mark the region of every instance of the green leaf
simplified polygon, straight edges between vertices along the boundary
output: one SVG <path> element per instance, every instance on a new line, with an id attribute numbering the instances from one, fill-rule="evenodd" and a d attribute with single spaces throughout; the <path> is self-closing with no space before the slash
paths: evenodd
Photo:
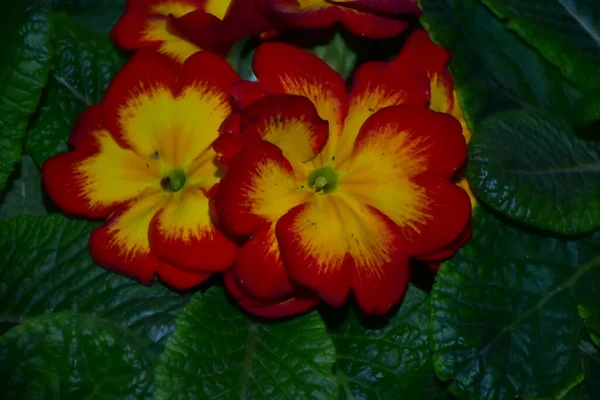
<path id="1" fill-rule="evenodd" d="M 0 224 L 0 330 L 22 323 L 33 317 L 53 312 L 68 311 L 93 314 L 113 321 L 127 327 L 131 331 L 159 343 L 172 332 L 175 315 L 189 298 L 171 292 L 158 284 L 148 287 L 114 273 L 109 272 L 93 263 L 89 254 L 88 245 L 89 234 L 97 225 L 92 223 L 69 220 L 59 214 L 47 217 L 21 216 Z"/>
<path id="2" fill-rule="evenodd" d="M 113 323 L 82 314 L 60 313 L 39 317 L 19 326 L 0 337 L 0 380 L 2 384 L 2 396 L 3 400 L 42 399 L 48 400 L 87 399 L 136 399 L 149 398 L 152 385 L 152 371 L 157 355 L 153 352 L 149 342 L 144 340 Z"/>
<path id="3" fill-rule="evenodd" d="M 98 32 L 105 33 L 109 32 L 116 23 L 125 10 L 125 6 L 126 0 L 47 0 L 50 6 L 53 11 L 63 11 L 68 13 L 74 21 L 87 26 L 92 29 Z"/>
<path id="4" fill-rule="evenodd" d="M 331 399 L 337 396 L 337 386 L 332 370 L 335 357 L 334 347 L 318 314 L 312 313 L 289 320 L 263 323 L 250 319 L 232 305 L 222 289 L 214 287 L 204 295 L 196 294 L 177 318 L 175 332 L 169 339 L 156 371 L 156 387 L 154 399 L 250 399 L 254 400 L 267 399 L 271 400 L 286 399 Z"/>
<path id="5" fill-rule="evenodd" d="M 471 186 L 478 197 L 498 211 L 515 219 L 543 229 L 569 234 L 588 232 L 600 226 L 600 142 L 582 140 L 575 135 L 569 125 L 560 119 L 532 111 L 510 111 L 494 115 L 483 123 L 470 144 L 468 175 Z"/>
<path id="6" fill-rule="evenodd" d="M 469 126 L 473 129 L 484 118 L 499 111 L 517 108 L 542 109 L 557 115 L 568 115 L 571 109 L 571 104 L 576 94 L 563 80 L 559 71 L 536 52 L 523 42 L 476 0 L 419 0 L 423 12 L 421 21 L 434 41 L 449 50 L 452 55 L 450 69 L 455 81 L 460 103 Z"/>
<path id="7" fill-rule="evenodd" d="M 517 32 L 551 62 L 560 68 L 565 77 L 577 85 L 584 91 L 595 88 L 600 88 L 600 3 L 596 0 L 481 0 L 500 17 L 509 19 L 509 27 Z"/>
<path id="8" fill-rule="evenodd" d="M 436 372 L 441 379 L 452 380 L 449 390 L 462 399 L 513 399 L 517 396 L 524 398 L 560 398 L 569 390 L 583 381 L 587 372 L 583 366 L 585 359 L 578 346 L 582 323 L 578 310 L 578 304 L 600 304 L 600 254 L 600 232 L 575 240 L 568 240 L 550 237 L 518 229 L 487 213 L 484 207 L 478 207 L 473 215 L 473 238 L 452 260 L 442 265 L 431 295 L 432 345 Z"/>
<path id="9" fill-rule="evenodd" d="M 596 122 L 596 133 L 600 132 L 600 115 L 600 90 L 585 94 L 576 104 L 574 108 L 575 118 L 575 123 L 579 126 L 586 126 L 595 122 Z"/>
<path id="10" fill-rule="evenodd" d="M 354 70 L 357 63 L 357 55 L 353 49 L 350 46 L 345 36 L 339 32 L 335 32 L 330 40 L 326 43 L 313 46 L 308 50 L 324 61 L 333 69 L 341 75 L 344 79 L 348 79 Z"/>
<path id="11" fill-rule="evenodd" d="M 0 25 L 0 53 L 2 57 L 0 64 L 0 190 L 4 189 L 7 181 L 21 157 L 22 141 L 26 131 L 30 116 L 35 112 L 48 76 L 52 51 L 51 42 L 51 26 L 47 10 L 38 6 L 29 7 L 26 1 L 9 1 L 3 6 L 2 13 L 6 16 Z"/>
<path id="12" fill-rule="evenodd" d="M 440 386 L 433 371 L 433 364 L 429 344 L 429 300 L 426 294 L 413 286 L 410 286 L 404 298 L 401 306 L 391 318 L 385 320 L 359 318 L 354 311 L 350 309 L 343 323 L 330 333 L 337 352 L 336 370 L 348 399 L 397 399 L 400 392 L 404 400 L 447 399 L 447 395 Z"/>
<path id="13" fill-rule="evenodd" d="M 565 396 L 563 400 L 595 400 L 600 398 L 600 350 L 592 344 L 586 336 L 578 343 L 583 356 L 583 364 L 586 375 L 586 379 L 581 384 L 576 387 Z"/>
<path id="14" fill-rule="evenodd" d="M 252 59 L 257 46 L 261 43 L 260 40 L 250 37 L 245 37 L 234 44 L 227 55 L 226 60 L 234 69 L 239 75 L 242 80 L 256 81 L 257 79 L 253 71 L 252 64 Z"/>
<path id="15" fill-rule="evenodd" d="M 44 202 L 44 197 L 41 176 L 31 157 L 25 154 L 22 159 L 18 171 L 19 178 L 13 181 L 0 207 L 0 220 L 7 220 L 22 214 L 39 215 L 46 215 L 47 211 Z"/>
<path id="16" fill-rule="evenodd" d="M 87 28 L 73 23 L 63 15 L 56 15 L 56 29 L 53 37 L 57 54 L 53 61 L 50 77 L 39 112 L 27 136 L 26 145 L 27 150 L 39 166 L 50 156 L 67 150 L 67 140 L 73 125 L 77 118 L 87 107 L 101 102 L 105 90 L 112 78 L 125 62 L 106 35 L 93 32 Z"/>

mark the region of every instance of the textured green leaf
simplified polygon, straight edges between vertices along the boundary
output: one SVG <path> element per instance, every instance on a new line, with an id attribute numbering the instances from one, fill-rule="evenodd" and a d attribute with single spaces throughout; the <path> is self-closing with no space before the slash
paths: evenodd
<path id="1" fill-rule="evenodd" d="M 337 351 L 336 371 L 341 380 L 347 399 L 398 399 L 400 393 L 403 400 L 444 399 L 448 397 L 435 377 L 429 343 L 429 319 L 430 309 L 428 296 L 416 287 L 410 286 L 399 309 L 394 316 L 385 320 L 360 319 L 351 309 L 342 324 L 330 333 Z"/>
<path id="2" fill-rule="evenodd" d="M 158 284 L 148 288 L 134 281 L 107 271 L 92 262 L 88 248 L 88 236 L 96 225 L 79 221 L 71 221 L 60 215 L 47 217 L 21 216 L 6 222 L 0 222 L 0 329 L 10 327 L 42 314 L 64 311 L 88 313 L 112 320 L 127 327 L 131 331 L 159 342 L 172 332 L 175 315 L 189 297 L 173 293 Z"/>
<path id="3" fill-rule="evenodd" d="M 157 356 L 152 350 L 150 341 L 144 340 L 109 321 L 98 319 L 84 314 L 60 313 L 39 317 L 13 329 L 6 334 L 0 337 L 0 380 L 2 384 L 2 399 L 7 400 L 41 399 L 56 400 L 104 399 L 108 400 L 149 398 L 152 385 L 152 368 L 155 364 Z"/>
<path id="4" fill-rule="evenodd" d="M 600 142 L 585 140 L 576 136 L 569 125 L 560 119 L 532 111 L 510 111 L 494 115 L 483 123 L 470 144 L 468 175 L 471 186 L 478 197 L 498 211 L 515 219 L 540 228 L 567 234 L 588 232 L 600 226 Z"/>
<path id="5" fill-rule="evenodd" d="M 3 5 L 2 13 L 5 17 L 0 25 L 0 53 L 2 57 L 0 64 L 0 190 L 4 189 L 7 181 L 21 157 L 22 139 L 25 134 L 30 116 L 35 112 L 48 76 L 52 51 L 51 46 L 51 25 L 47 10 L 39 6 L 28 7 L 26 1 L 10 1 Z"/>
<path id="6" fill-rule="evenodd" d="M 462 399 L 514 399 L 516 395 L 525 398 L 558 398 L 583 381 L 587 372 L 583 367 L 587 356 L 582 353 L 578 344 L 583 322 L 578 313 L 578 305 L 600 303 L 600 232 L 575 240 L 567 240 L 549 237 L 521 230 L 506 224 L 486 212 L 484 207 L 477 207 L 473 219 L 473 238 L 452 260 L 442 265 L 431 295 L 434 363 L 437 375 L 444 380 L 452 380 L 450 390 Z"/>
<path id="7" fill-rule="evenodd" d="M 63 11 L 71 15 L 73 20 L 89 27 L 96 31 L 104 33 L 108 32 L 116 23 L 121 15 L 124 13 L 126 0 L 48 0 L 52 11 Z"/>
<path id="8" fill-rule="evenodd" d="M 39 215 L 46 215 L 47 211 L 44 202 L 44 197 L 41 176 L 31 157 L 25 154 L 21 160 L 20 167 L 17 171 L 20 177 L 12 182 L 7 193 L 0 206 L 0 220 L 7 220 L 22 214 Z"/>
<path id="9" fill-rule="evenodd" d="M 175 333 L 168 339 L 165 351 L 157 367 L 154 399 L 238 399 L 247 400 L 309 399 L 322 400 L 335 398 L 337 392 L 336 382 L 332 371 L 335 355 L 334 347 L 318 314 L 313 313 L 285 321 L 262 323 L 248 318 L 238 309 L 232 305 L 222 289 L 214 287 L 204 295 L 196 294 L 177 318 Z"/>
<path id="10" fill-rule="evenodd" d="M 542 109 L 557 115 L 567 115 L 570 111 L 573 98 L 576 94 L 562 79 L 559 71 L 536 52 L 523 42 L 476 0 L 419 0 L 423 13 L 421 21 L 434 41 L 449 50 L 452 54 L 450 69 L 455 81 L 460 104 L 470 127 L 474 128 L 480 120 L 496 112 L 509 109 L 522 108 Z"/>
<path id="11" fill-rule="evenodd" d="M 107 36 L 91 31 L 87 28 L 73 23 L 63 15 L 56 17 L 56 28 L 53 37 L 57 53 L 52 63 L 52 68 L 48 85 L 43 97 L 40 110 L 27 136 L 26 148 L 39 166 L 50 156 L 67 150 L 67 142 L 69 134 L 76 119 L 87 107 L 101 102 L 104 92 L 110 81 L 125 61 L 112 44 Z"/>
<path id="12" fill-rule="evenodd" d="M 558 66 L 566 77 L 585 91 L 594 88 L 600 88 L 600 3 L 596 0 L 481 0 L 487 5 L 498 15 L 509 20 L 509 27 L 517 32 L 529 43 L 554 64 Z"/>

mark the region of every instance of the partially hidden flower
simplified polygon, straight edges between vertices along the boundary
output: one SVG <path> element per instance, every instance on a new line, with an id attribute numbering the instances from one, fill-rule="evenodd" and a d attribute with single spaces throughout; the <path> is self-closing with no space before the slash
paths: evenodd
<path id="1" fill-rule="evenodd" d="M 135 50 L 143 48 L 151 48 L 180 62 L 184 62 L 189 56 L 202 49 L 222 54 L 226 53 L 235 42 L 245 36 L 258 34 L 269 29 L 269 22 L 258 9 L 254 0 L 128 0 L 125 12 L 111 32 L 112 37 L 121 48 L 128 50 Z"/>
<path id="2" fill-rule="evenodd" d="M 216 272 L 228 268 L 234 260 L 236 248 L 215 226 L 210 211 L 210 191 L 219 180 L 220 171 L 214 162 L 215 153 L 210 145 L 218 135 L 218 127 L 231 112 L 228 93 L 230 84 L 239 79 L 231 67 L 219 57 L 206 52 L 197 53 L 181 65 L 155 52 L 139 51 L 117 74 L 107 89 L 102 103 L 91 107 L 81 116 L 70 137 L 69 143 L 73 150 L 50 158 L 43 165 L 43 181 L 50 197 L 65 213 L 95 219 L 106 219 L 105 223 L 90 235 L 90 252 L 99 265 L 131 277 L 150 285 L 155 275 L 174 288 L 185 289 L 199 284 Z"/>
<path id="3" fill-rule="evenodd" d="M 241 247 L 232 271 L 235 280 L 249 295 L 262 299 L 278 299 L 295 296 L 299 287 L 311 289 L 331 306 L 341 306 L 352 291 L 360 307 L 370 314 L 384 314 L 401 299 L 408 284 L 408 261 L 444 248 L 457 240 L 470 221 L 470 207 L 468 195 L 450 180 L 466 159 L 466 146 L 460 123 L 453 116 L 428 109 L 430 89 L 428 75 L 417 69 L 400 74 L 385 63 L 367 63 L 357 71 L 350 96 L 342 78 L 325 63 L 311 54 L 286 45 L 270 43 L 258 47 L 252 65 L 259 82 L 243 82 L 232 85 L 233 97 L 240 112 L 221 126 L 225 133 L 214 144 L 222 162 L 228 163 L 228 169 L 217 190 L 216 209 L 224 228 L 232 234 L 250 239 Z"/>
<path id="4" fill-rule="evenodd" d="M 353 34 L 373 38 L 387 38 L 401 34 L 408 27 L 408 23 L 404 17 L 405 14 L 419 14 L 419 9 L 416 0 L 281 0 L 258 0 L 265 4 L 266 9 L 273 13 L 276 17 L 293 26 L 305 29 L 321 29 L 328 28 L 339 22 Z"/>

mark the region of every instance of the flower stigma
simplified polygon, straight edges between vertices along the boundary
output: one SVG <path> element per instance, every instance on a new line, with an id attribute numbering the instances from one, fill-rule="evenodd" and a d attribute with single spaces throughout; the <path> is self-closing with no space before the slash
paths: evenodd
<path id="1" fill-rule="evenodd" d="M 327 166 L 314 171 L 309 174 L 308 181 L 309 186 L 314 188 L 317 193 L 323 192 L 324 193 L 329 193 L 333 191 L 337 185 L 338 178 L 335 170 L 331 166 Z"/>
<path id="2" fill-rule="evenodd" d="M 176 192 L 183 188 L 186 182 L 185 173 L 180 169 L 174 170 L 161 180 L 161 186 L 165 191 Z"/>

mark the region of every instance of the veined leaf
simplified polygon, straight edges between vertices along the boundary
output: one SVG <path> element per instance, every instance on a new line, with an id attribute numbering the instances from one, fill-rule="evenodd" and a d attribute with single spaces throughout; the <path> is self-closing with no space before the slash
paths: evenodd
<path id="1" fill-rule="evenodd" d="M 148 287 L 114 273 L 109 272 L 93 263 L 88 250 L 88 237 L 97 224 L 69 220 L 62 216 L 35 217 L 25 215 L 0 224 L 0 331 L 25 322 L 29 319 L 47 313 L 66 311 L 93 314 L 113 321 L 127 327 L 130 331 L 159 343 L 172 332 L 175 315 L 188 298 L 169 291 L 158 284 Z"/>
<path id="2" fill-rule="evenodd" d="M 9 1 L 3 7 L 3 15 L 7 16 L 0 25 L 0 53 L 2 57 L 0 64 L 0 190 L 5 188 L 7 180 L 15 168 L 15 163 L 21 160 L 22 140 L 26 132 L 30 116 L 35 112 L 48 76 L 52 51 L 51 40 L 51 25 L 47 9 L 39 6 L 30 6 L 27 1 Z"/>
<path id="3" fill-rule="evenodd" d="M 490 115 L 500 111 L 518 108 L 529 108 L 545 110 L 554 115 L 569 115 L 572 103 L 577 94 L 563 79 L 559 71 L 536 52 L 520 40 L 519 36 L 512 32 L 489 11 L 476 0 L 419 0 L 423 12 L 421 21 L 434 41 L 449 50 L 452 55 L 450 67 L 456 86 L 460 103 L 469 126 L 473 131 L 480 121 Z"/>
<path id="4" fill-rule="evenodd" d="M 600 88 L 600 3 L 595 0 L 481 0 L 487 5 L 498 15 L 509 20 L 508 26 L 517 32 L 551 62 L 560 68 L 565 77 L 575 84 L 583 91 Z"/>
<path id="5" fill-rule="evenodd" d="M 196 400 L 209 399 L 275 400 L 284 399 L 330 400 L 336 397 L 338 388 L 332 371 L 336 353 L 321 318 L 314 313 L 284 321 L 273 321 L 262 323 L 247 317 L 237 308 L 232 305 L 221 288 L 213 287 L 204 295 L 196 294 L 177 318 L 175 333 L 168 339 L 165 351 L 157 367 L 154 400 L 192 399 Z"/>
<path id="6" fill-rule="evenodd" d="M 152 350 L 151 343 L 113 323 L 83 314 L 59 313 L 39 317 L 17 327 L 0 337 L 0 380 L 2 384 L 2 399 L 7 400 L 40 399 L 50 400 L 113 399 L 149 399 L 152 386 L 153 368 L 158 355 Z"/>
<path id="7" fill-rule="evenodd" d="M 39 166 L 50 156 L 67 150 L 67 141 L 74 122 L 87 107 L 101 102 L 104 92 L 110 81 L 125 61 L 112 44 L 106 35 L 90 31 L 88 28 L 73 23 L 65 15 L 55 15 L 56 27 L 53 38 L 57 53 L 53 61 L 49 81 L 43 97 L 40 110 L 27 136 L 26 148 Z"/>
<path id="8" fill-rule="evenodd" d="M 74 21 L 87 26 L 96 31 L 103 33 L 109 32 L 116 23 L 121 15 L 124 13 L 126 0 L 47 0 L 50 6 L 53 11 L 62 11 L 68 13 Z"/>
<path id="9" fill-rule="evenodd" d="M 473 219 L 474 237 L 452 260 L 442 265 L 431 295 L 434 362 L 437 374 L 444 380 L 451 380 L 450 391 L 462 399 L 513 399 L 517 396 L 524 398 L 559 398 L 587 379 L 592 379 L 584 365 L 588 356 L 581 351 L 579 342 L 583 324 L 577 307 L 600 304 L 600 232 L 579 239 L 565 240 L 528 232 L 506 224 L 485 211 L 485 207 L 478 207 Z"/>
<path id="10" fill-rule="evenodd" d="M 388 319 L 361 319 L 353 310 L 349 310 L 342 324 L 330 332 L 337 352 L 336 371 L 347 399 L 388 399 L 421 400 L 447 399 L 449 397 L 441 387 L 433 371 L 433 363 L 429 343 L 429 316 L 430 312 L 429 299 L 425 293 L 413 286 L 410 286 L 399 309 Z"/>
<path id="11" fill-rule="evenodd" d="M 22 214 L 39 215 L 46 215 L 47 211 L 44 204 L 44 197 L 41 176 L 31 157 L 27 155 L 22 158 L 18 172 L 20 177 L 13 181 L 9 189 L 0 206 L 0 220 L 7 220 Z"/>
<path id="12" fill-rule="evenodd" d="M 570 126 L 561 119 L 530 111 L 510 111 L 497 114 L 484 122 L 471 142 L 467 172 L 471 186 L 480 199 L 507 216 L 543 229 L 568 234 L 587 233 L 600 226 L 600 142 L 581 139 L 574 134 Z"/>

